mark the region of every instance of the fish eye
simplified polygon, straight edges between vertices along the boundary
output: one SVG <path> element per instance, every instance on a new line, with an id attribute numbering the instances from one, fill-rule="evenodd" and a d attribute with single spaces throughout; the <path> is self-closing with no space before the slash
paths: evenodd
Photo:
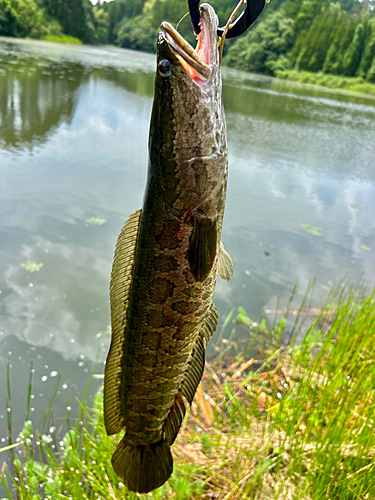
<path id="1" fill-rule="evenodd" d="M 162 59 L 159 63 L 159 72 L 161 76 L 166 77 L 170 76 L 170 75 L 172 71 L 172 63 L 167 59 Z"/>

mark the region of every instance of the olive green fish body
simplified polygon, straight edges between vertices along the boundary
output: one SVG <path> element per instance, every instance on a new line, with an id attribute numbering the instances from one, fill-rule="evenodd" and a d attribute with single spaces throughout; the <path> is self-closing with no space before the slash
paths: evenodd
<path id="1" fill-rule="evenodd" d="M 160 217 L 156 217 L 153 211 L 155 204 L 151 204 L 151 212 L 145 208 L 141 220 L 141 224 L 129 311 L 128 323 L 125 331 L 126 343 L 123 363 L 125 367 L 122 380 L 123 410 L 128 438 L 134 442 L 140 444 L 159 441 L 162 437 L 164 424 L 177 393 L 180 389 L 190 356 L 200 331 L 200 326 L 207 315 L 213 299 L 216 277 L 214 267 L 204 282 L 196 281 L 189 268 L 188 252 L 189 242 L 193 228 L 190 224 L 173 215 L 167 213 L 160 208 Z M 163 204 L 160 197 L 156 205 Z"/>
<path id="2" fill-rule="evenodd" d="M 225 122 L 221 98 L 221 82 L 216 44 L 217 18 L 212 8 L 205 3 L 202 7 L 202 31 L 210 57 L 202 53 L 208 60 L 211 73 L 207 82 L 191 77 L 178 56 L 179 46 L 175 46 L 178 35 L 163 23 L 158 42 L 158 71 L 156 77 L 154 103 L 150 129 L 148 180 L 143 209 L 130 217 L 119 237 L 112 272 L 110 296 L 111 300 L 112 339 L 106 365 L 104 391 L 104 415 L 107 434 L 114 434 L 125 428 L 126 433 L 115 452 L 112 462 L 115 470 L 130 490 L 137 492 L 148 492 L 163 484 L 172 472 L 171 446 L 175 440 L 185 412 L 184 398 L 191 403 L 203 372 L 205 346 L 217 327 L 217 312 L 212 303 L 217 272 L 228 281 L 231 276 L 231 261 L 220 243 L 227 183 L 227 148 Z"/>

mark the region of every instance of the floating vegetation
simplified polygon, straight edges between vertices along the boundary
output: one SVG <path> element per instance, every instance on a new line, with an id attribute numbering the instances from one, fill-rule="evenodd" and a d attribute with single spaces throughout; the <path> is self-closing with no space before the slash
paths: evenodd
<path id="1" fill-rule="evenodd" d="M 318 236 L 318 237 L 322 236 L 322 229 L 321 227 L 313 226 L 309 224 L 305 223 L 302 223 L 301 226 L 302 229 L 309 234 L 313 235 L 314 236 Z"/>
<path id="2" fill-rule="evenodd" d="M 96 334 L 95 337 L 97 339 L 102 337 L 103 336 L 110 336 L 112 332 L 112 330 L 111 325 L 108 325 L 105 331 L 101 331 Z"/>
<path id="3" fill-rule="evenodd" d="M 86 225 L 96 225 L 100 226 L 106 223 L 107 221 L 107 220 L 103 218 L 98 218 L 92 217 L 86 220 Z"/>
<path id="4" fill-rule="evenodd" d="M 367 246 L 363 244 L 362 246 L 361 244 L 361 249 L 362 249 L 366 251 L 371 252 L 371 247 Z"/>
<path id="5" fill-rule="evenodd" d="M 20 266 L 21 267 L 25 269 L 27 271 L 32 273 L 35 272 L 39 272 L 44 265 L 43 263 L 38 263 L 34 261 L 32 261 L 28 259 L 26 263 L 21 263 Z"/>

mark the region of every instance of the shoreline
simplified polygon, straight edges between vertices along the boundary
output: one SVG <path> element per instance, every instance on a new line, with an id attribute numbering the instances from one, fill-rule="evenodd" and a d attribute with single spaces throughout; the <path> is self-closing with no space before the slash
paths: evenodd
<path id="1" fill-rule="evenodd" d="M 260 73 L 255 73 L 231 67 L 223 64 L 224 76 L 226 71 L 235 71 L 247 76 L 251 80 L 263 79 L 271 83 L 292 85 L 297 88 L 315 91 L 326 92 L 337 95 L 365 98 L 368 101 L 375 101 L 375 84 L 368 82 L 360 77 L 344 77 L 323 73 L 303 72 L 292 70 L 285 70 L 279 71 L 273 76 Z M 139 53 L 150 54 L 149 52 L 142 51 L 120 47 L 115 45 L 100 45 L 71 43 L 67 41 L 24 38 L 18 37 L 8 37 L 0 36 L 0 41 L 8 42 L 20 40 L 27 41 L 45 42 L 56 45 L 59 44 L 66 46 L 105 48 L 112 48 Z M 359 87 L 355 91 L 354 87 Z"/>
<path id="2" fill-rule="evenodd" d="M 317 89 L 326 91 L 327 90 L 337 94 L 353 96 L 360 96 L 370 100 L 375 100 L 375 84 L 367 82 L 362 77 L 342 77 L 337 75 L 325 74 L 323 73 L 301 72 L 293 70 L 286 70 L 284 71 L 279 71 L 275 77 L 277 80 L 285 82 L 290 82 L 301 85 L 305 88 Z M 359 90 L 353 90 L 350 86 L 363 86 L 368 91 L 357 89 Z M 325 80 L 328 84 L 329 81 L 334 82 L 337 84 L 343 84 L 342 87 L 324 84 Z M 305 80 L 316 80 L 314 81 L 307 81 Z"/>
<path id="3" fill-rule="evenodd" d="M 217 498 L 257 498 L 320 499 L 331 489 L 336 491 L 335 498 L 351 500 L 354 488 L 368 492 L 367 498 L 373 498 L 375 493 L 375 476 L 366 473 L 374 466 L 375 444 L 372 427 L 375 411 L 373 385 L 375 379 L 374 358 L 374 292 L 365 295 L 363 288 L 347 289 L 339 285 L 328 294 L 321 309 L 314 311 L 315 318 L 308 327 L 302 343 L 297 345 L 295 341 L 309 311 L 302 307 L 296 317 L 289 311 L 274 311 L 283 315 L 278 319 L 254 323 L 242 308 L 238 308 L 234 321 L 248 332 L 248 338 L 239 343 L 231 336 L 225 342 L 218 338 L 216 357 L 207 362 L 205 372 L 172 451 L 175 459 L 175 470 L 168 483 L 146 496 L 155 500 L 167 498 L 177 500 Z M 134 500 L 139 497 L 128 492 L 113 470 L 110 459 L 123 432 L 114 438 L 107 436 L 103 419 L 103 396 L 100 390 L 88 404 L 89 383 L 83 400 L 78 402 L 77 419 L 67 420 L 68 429 L 62 436 L 54 425 L 52 413 L 48 413 L 49 423 L 38 432 L 26 414 L 24 426 L 14 443 L 9 437 L 7 446 L 0 451 L 10 451 L 11 462 L 8 467 L 4 464 L 0 474 L 0 483 L 8 500 L 14 497 L 33 500 L 60 497 L 86 500 L 100 496 L 104 500 L 119 498 Z M 286 346 L 281 339 L 289 336 L 290 343 Z M 90 376 L 91 381 L 102 374 Z M 10 416 L 9 436 L 12 432 Z"/>

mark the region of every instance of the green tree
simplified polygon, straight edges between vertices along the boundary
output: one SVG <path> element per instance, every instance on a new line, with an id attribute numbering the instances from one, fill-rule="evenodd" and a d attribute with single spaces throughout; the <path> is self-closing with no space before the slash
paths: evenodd
<path id="1" fill-rule="evenodd" d="M 313 22 L 316 18 L 322 12 L 323 8 L 328 7 L 329 3 L 324 0 L 322 1 L 305 1 L 301 4 L 293 24 L 293 30 L 295 34 L 302 37 L 307 34 Z"/>
<path id="2" fill-rule="evenodd" d="M 119 14 L 123 17 L 132 18 L 136 17 L 142 13 L 146 0 L 116 0 L 118 1 L 113 1 L 106 5 L 108 5 L 109 10 L 116 9 L 120 8 L 121 14 Z"/>
<path id="3" fill-rule="evenodd" d="M 280 12 L 275 12 L 268 17 L 253 30 L 249 31 L 247 35 L 239 39 L 236 43 L 231 46 L 225 59 L 225 63 L 231 66 L 250 71 L 270 74 L 274 74 L 275 65 L 278 59 L 285 56 L 290 50 L 293 45 L 293 35 L 292 28 L 293 20 L 289 18 L 285 18 Z"/>
<path id="4" fill-rule="evenodd" d="M 125 18 L 118 24 L 116 33 L 117 43 L 119 46 L 136 50 L 142 50 L 148 52 L 154 52 L 155 50 L 158 30 L 153 25 L 150 19 L 150 17 L 142 15 L 132 19 Z"/>
<path id="5" fill-rule="evenodd" d="M 12 0 L 0 0 L 0 36 L 18 36 L 18 19 L 19 15 L 15 8 L 14 8 Z"/>
<path id="6" fill-rule="evenodd" d="M 301 45 L 299 54 L 296 63 L 296 68 L 299 69 L 313 71 L 320 71 L 323 67 L 329 48 L 334 38 L 335 28 L 339 19 L 341 10 L 338 5 L 331 5 L 316 16 Z"/>
<path id="7" fill-rule="evenodd" d="M 0 0 L 0 35 L 38 38 L 49 31 L 48 22 L 45 16 L 44 10 L 37 4 L 35 0 Z"/>
<path id="8" fill-rule="evenodd" d="M 322 3 L 316 0 L 317 1 L 309 1 L 297 2 L 294 6 L 290 4 L 286 5 L 285 10 L 294 20 L 292 28 L 295 39 L 295 43 L 290 55 L 290 59 L 293 64 L 296 64 L 304 45 L 305 45 L 306 37 L 316 17 L 321 13 L 322 7 Z"/>
<path id="9" fill-rule="evenodd" d="M 357 14 L 364 14 L 374 9 L 375 4 L 374 0 L 354 0 L 354 4 L 351 10 L 352 13 Z"/>
<path id="10" fill-rule="evenodd" d="M 109 18 L 108 31 L 108 43 L 113 44 L 116 42 L 116 37 L 115 32 L 116 34 L 117 25 L 122 21 L 125 16 L 125 9 L 126 5 L 125 2 L 115 1 L 111 1 L 113 2 L 103 4 L 103 8 L 105 9 L 108 14 Z"/>
<path id="11" fill-rule="evenodd" d="M 369 23 L 369 28 L 367 38 L 365 42 L 365 46 L 360 64 L 357 72 L 359 76 L 366 77 L 367 74 L 372 64 L 372 62 L 375 56 L 375 19 L 371 19 Z"/>
<path id="12" fill-rule="evenodd" d="M 28 36 L 31 37 L 38 38 L 47 32 L 47 22 L 44 14 L 44 10 L 40 8 L 38 4 L 33 0 L 19 0 L 18 5 L 18 30 L 19 36 L 24 37 Z"/>
<path id="13" fill-rule="evenodd" d="M 366 77 L 368 81 L 373 82 L 375 83 L 375 56 L 372 62 L 372 63 L 372 64 L 368 72 Z"/>
<path id="14" fill-rule="evenodd" d="M 94 6 L 94 7 L 90 14 L 90 18 L 93 28 L 92 40 L 98 43 L 105 44 L 109 42 L 109 27 L 110 21 L 108 12 L 98 4 Z"/>
<path id="15" fill-rule="evenodd" d="M 349 13 L 352 11 L 355 4 L 356 3 L 355 0 L 335 0 L 341 7 L 343 10 Z"/>
<path id="16" fill-rule="evenodd" d="M 59 21 L 63 29 L 64 33 L 74 36 L 86 42 L 92 41 L 89 37 L 93 35 L 93 28 L 90 24 L 90 17 L 93 7 L 90 0 L 41 0 L 43 3 L 49 16 Z"/>
<path id="17" fill-rule="evenodd" d="M 338 48 L 338 52 L 337 63 L 335 66 L 335 73 L 340 75 L 343 74 L 343 70 L 342 66 L 343 62 L 343 55 L 345 54 L 353 40 L 358 21 L 356 17 L 350 17 L 345 29 L 342 33 L 341 41 Z"/>
<path id="18" fill-rule="evenodd" d="M 143 11 L 143 15 L 149 15 L 152 24 L 154 28 L 158 28 L 163 21 L 168 21 L 172 23 L 176 23 L 186 14 L 187 10 L 187 4 L 186 0 L 148 0 L 145 4 Z"/>
<path id="19" fill-rule="evenodd" d="M 356 28 L 353 40 L 350 44 L 342 58 L 341 69 L 342 74 L 346 76 L 353 76 L 355 75 L 361 61 L 364 48 L 365 36 L 365 28 L 363 24 L 359 23 Z"/>
<path id="20" fill-rule="evenodd" d="M 326 55 L 322 70 L 326 73 L 336 74 L 341 61 L 342 54 L 340 52 L 340 48 L 342 41 L 344 31 L 345 32 L 347 25 L 347 16 L 345 12 L 341 12 L 339 17 L 337 20 L 337 24 L 334 31 L 334 35 L 331 43 Z"/>

